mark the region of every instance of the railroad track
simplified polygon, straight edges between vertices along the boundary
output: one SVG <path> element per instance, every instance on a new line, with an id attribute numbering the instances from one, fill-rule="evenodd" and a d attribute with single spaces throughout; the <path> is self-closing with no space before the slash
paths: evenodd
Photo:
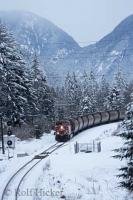
<path id="1" fill-rule="evenodd" d="M 25 164 L 14 173 L 11 177 L 4 188 L 4 189 L 2 193 L 1 200 L 18 200 L 19 198 L 19 193 L 21 185 L 26 177 L 29 173 L 30 172 L 31 172 L 34 167 L 38 165 L 41 161 L 47 157 L 55 151 L 64 145 L 64 143 L 58 143 L 58 142 L 46 149 L 44 151 L 37 155 L 32 159 Z"/>

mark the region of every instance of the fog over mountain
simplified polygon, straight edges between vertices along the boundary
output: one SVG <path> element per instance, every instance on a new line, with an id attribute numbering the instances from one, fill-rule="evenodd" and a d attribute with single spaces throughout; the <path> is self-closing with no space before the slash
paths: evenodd
<path id="1" fill-rule="evenodd" d="M 109 78 L 107 79 L 112 79 L 113 75 L 117 70 L 118 66 L 122 68 L 123 72 L 128 75 L 128 79 L 132 79 L 133 75 L 132 73 L 133 67 L 133 15 L 128 17 L 123 21 L 109 34 L 101 40 L 95 44 L 85 47 L 81 48 L 73 38 L 55 25 L 49 21 L 41 17 L 29 12 L 19 11 L 1 11 L 0 14 L 1 21 L 8 27 L 9 31 L 13 33 L 15 39 L 20 45 L 22 49 L 27 60 L 29 59 L 29 56 L 36 52 L 40 58 L 43 66 L 48 76 L 48 77 L 55 76 L 63 77 L 69 72 L 75 72 L 81 74 L 85 71 L 90 71 L 92 68 L 98 75 L 104 74 Z M 57 82 L 61 80 L 58 79 Z"/>

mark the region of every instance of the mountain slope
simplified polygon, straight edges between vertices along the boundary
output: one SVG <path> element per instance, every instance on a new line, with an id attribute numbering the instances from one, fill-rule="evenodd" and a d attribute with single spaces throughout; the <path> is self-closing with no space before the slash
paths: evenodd
<path id="1" fill-rule="evenodd" d="M 118 67 L 121 67 L 123 71 L 127 76 L 128 74 L 128 79 L 133 79 L 133 74 L 131 73 L 133 69 L 133 15 L 131 15 L 120 23 L 111 33 L 106 36 L 101 40 L 94 45 L 86 47 L 84 49 L 85 54 L 91 55 L 91 62 L 92 62 L 95 69 L 100 73 L 105 74 L 107 75 L 109 79 L 112 79 L 113 74 L 117 71 Z"/>
<path id="2" fill-rule="evenodd" d="M 19 11 L 0 11 L 0 18 L 2 21 L 14 35 L 16 40 L 20 45 L 24 53 L 25 57 L 29 60 L 29 56 L 35 52 L 39 55 L 42 63 L 46 63 L 43 66 L 51 82 L 58 84 L 63 79 L 67 72 L 76 72 L 79 74 L 83 73 L 85 70 L 89 72 L 91 68 L 99 75 L 103 74 L 107 75 L 108 79 L 112 81 L 113 74 L 116 73 L 118 66 L 122 67 L 123 72 L 128 75 L 128 79 L 133 79 L 133 74 L 131 73 L 133 69 L 133 14 L 121 22 L 111 33 L 106 36 L 101 40 L 95 44 L 82 48 L 75 42 L 73 38 L 52 23 L 45 19 L 34 14 L 29 12 Z M 55 80 L 54 76 L 60 76 Z"/>
<path id="3" fill-rule="evenodd" d="M 62 30 L 47 20 L 34 14 L 29 12 L 17 11 L 4 12 L 0 11 L 0 17 L 2 21 L 6 24 L 10 31 L 14 33 L 15 37 L 20 44 L 24 47 L 27 48 L 27 46 L 31 48 L 31 50 L 34 49 L 41 55 L 45 52 L 48 56 L 48 53 L 53 53 L 58 49 L 66 48 L 67 50 L 71 50 L 79 47 L 77 43 L 73 40 L 71 36 L 70 36 Z"/>

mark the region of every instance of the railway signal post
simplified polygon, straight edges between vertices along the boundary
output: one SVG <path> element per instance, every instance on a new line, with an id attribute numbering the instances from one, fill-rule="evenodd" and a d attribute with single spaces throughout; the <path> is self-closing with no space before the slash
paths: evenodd
<path id="1" fill-rule="evenodd" d="M 8 154 L 8 159 L 12 158 L 14 156 L 15 142 L 15 135 L 4 135 L 4 139 L 5 147 L 7 148 Z M 11 150 L 12 148 L 12 152 L 13 152 L 11 156 L 10 153 L 11 155 Z"/>
<path id="2" fill-rule="evenodd" d="M 2 154 L 5 154 L 4 139 L 4 135 L 3 128 L 3 119 L 1 113 L 0 115 L 0 121 L 1 129 L 1 133 L 2 147 Z"/>

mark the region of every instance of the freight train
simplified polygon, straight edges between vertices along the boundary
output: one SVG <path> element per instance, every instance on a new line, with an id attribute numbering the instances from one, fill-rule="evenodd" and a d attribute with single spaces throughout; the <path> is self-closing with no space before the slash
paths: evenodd
<path id="1" fill-rule="evenodd" d="M 54 130 L 55 130 L 55 139 L 60 142 L 65 142 L 69 140 L 80 132 L 89 128 L 105 124 L 109 123 L 116 122 L 123 120 L 125 116 L 125 111 L 123 110 L 117 111 L 119 110 L 111 110 L 113 111 L 100 112 L 92 114 L 91 114 L 84 116 L 80 116 L 74 119 L 66 120 L 64 120 L 56 122 Z"/>

